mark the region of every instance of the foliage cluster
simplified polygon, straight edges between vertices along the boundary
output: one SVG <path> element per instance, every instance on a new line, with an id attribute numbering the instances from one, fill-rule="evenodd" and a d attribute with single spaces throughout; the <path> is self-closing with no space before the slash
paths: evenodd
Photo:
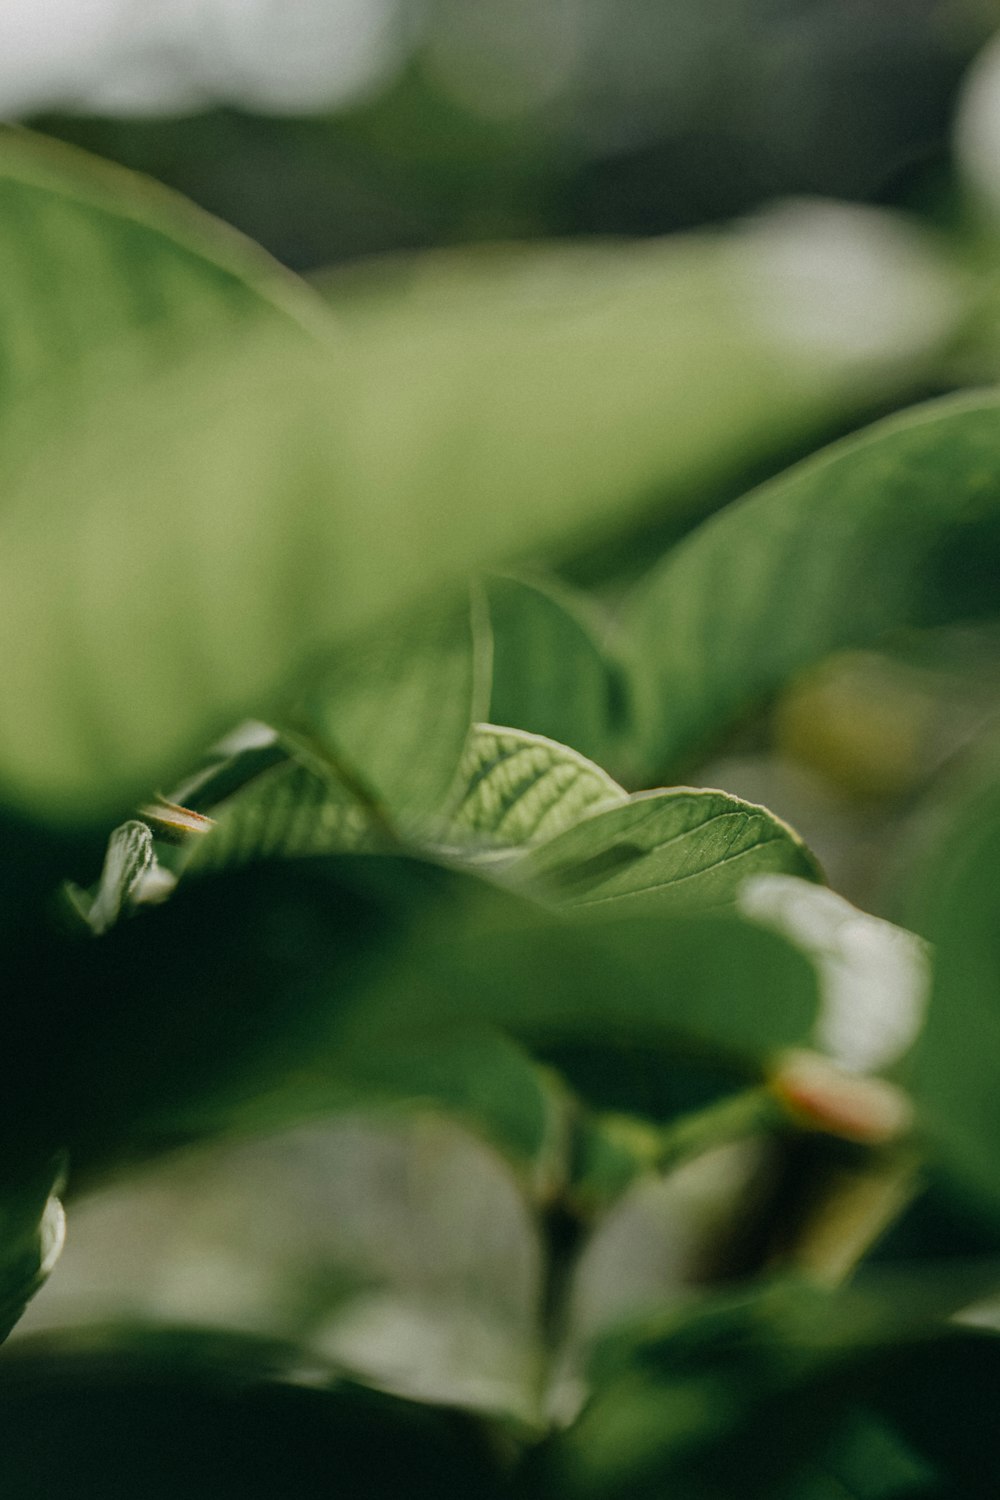
<path id="1" fill-rule="evenodd" d="M 1000 1452 L 980 1420 L 1000 1377 L 998 1334 L 953 1317 L 1000 1287 L 999 778 L 987 734 L 953 772 L 906 788 L 929 819 L 886 902 L 897 928 L 827 890 L 819 863 L 783 819 L 738 795 L 683 784 L 708 754 L 838 652 L 924 653 L 987 628 L 1000 579 L 1000 398 L 989 388 L 915 405 L 831 445 L 693 527 L 704 498 L 755 453 L 763 464 L 907 397 L 955 366 L 980 289 L 937 302 L 903 358 L 775 343 L 755 316 L 740 245 L 723 238 L 434 256 L 315 290 L 153 185 L 21 131 L 0 141 L 0 474 L 0 775 L 4 949 L 0 1303 L 9 1329 L 57 1258 L 68 1201 L 112 1173 L 192 1142 L 357 1111 L 433 1110 L 455 1117 L 503 1157 L 534 1220 L 544 1269 L 537 1313 L 537 1368 L 516 1410 L 446 1410 L 361 1388 L 293 1347 L 167 1327 L 11 1341 L 0 1360 L 0 1487 L 5 1495 L 259 1495 L 507 1493 L 598 1500 L 637 1496 L 938 1497 L 996 1492 Z M 739 1201 L 702 1250 L 696 1295 L 618 1325 L 565 1369 L 566 1310 L 582 1248 L 633 1185 L 743 1145 L 756 1152 Z"/>

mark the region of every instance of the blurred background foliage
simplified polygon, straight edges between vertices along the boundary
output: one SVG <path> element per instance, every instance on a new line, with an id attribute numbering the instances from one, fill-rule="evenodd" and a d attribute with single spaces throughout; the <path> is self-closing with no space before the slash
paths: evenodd
<path id="1" fill-rule="evenodd" d="M 996 51 L 982 52 L 1000 21 L 1000 6 L 988 0 L 309 0 L 7 2 L 0 17 L 0 113 L 155 177 L 247 233 L 323 288 L 349 326 L 353 308 L 410 305 L 416 330 L 517 314 L 551 242 L 692 234 L 663 247 L 675 256 L 678 371 L 667 419 L 677 424 L 678 476 L 672 501 L 640 535 L 567 561 L 566 575 L 596 584 L 613 607 L 622 584 L 695 520 L 828 438 L 915 399 L 993 379 L 1000 368 L 1000 104 Z M 539 1247 L 507 1169 L 489 1148 L 441 1120 L 387 1117 L 202 1150 L 95 1193 L 78 1207 L 61 1271 L 31 1307 L 18 1336 L 101 1318 L 221 1325 L 269 1338 L 305 1338 L 313 1352 L 397 1391 L 531 1418 Z M 690 775 L 770 805 L 804 833 L 837 889 L 870 909 L 897 917 L 890 892 L 949 771 L 998 727 L 1000 637 L 973 624 L 907 635 L 891 650 L 844 651 L 809 672 Z M 695 1173 L 644 1186 L 621 1203 L 588 1252 L 574 1297 L 561 1399 L 574 1408 L 577 1344 L 616 1317 L 661 1296 L 688 1297 L 713 1234 L 731 1232 L 759 1162 L 725 1152 Z M 946 1245 L 1000 1255 L 1000 1238 L 939 1186 L 888 1243 L 918 1257 Z"/>
<path id="2" fill-rule="evenodd" d="M 262 242 L 286 263 L 305 271 L 364 254 L 484 241 L 591 235 L 656 235 L 726 220 L 779 197 L 810 194 L 916 209 L 940 221 L 954 214 L 949 137 L 957 93 L 966 68 L 999 19 L 988 0 L 708 0 L 373 0 L 302 0 L 290 7 L 263 0 L 133 6 L 112 0 L 77 7 L 60 0 L 44 24 L 65 60 L 61 74 L 40 43 L 35 77 L 19 49 L 7 49 L 0 73 L 0 109 L 165 181 Z"/>

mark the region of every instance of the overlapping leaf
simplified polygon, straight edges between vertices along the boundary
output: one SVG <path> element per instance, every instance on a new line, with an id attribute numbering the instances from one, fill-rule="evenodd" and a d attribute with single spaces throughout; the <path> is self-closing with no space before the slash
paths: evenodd
<path id="1" fill-rule="evenodd" d="M 461 768 L 462 796 L 446 828 L 447 841 L 466 851 L 519 850 L 550 838 L 597 808 L 625 801 L 626 794 L 601 768 L 565 746 L 538 735 L 489 724 L 479 724 L 470 737 Z"/>
<path id="2" fill-rule="evenodd" d="M 141 1494 L 152 1500 L 174 1500 L 180 1493 L 197 1500 L 317 1500 L 330 1494 L 331 1476 L 349 1473 L 351 1493 L 372 1500 L 404 1491 L 420 1498 L 467 1492 L 490 1497 L 501 1492 L 499 1469 L 475 1435 L 445 1414 L 344 1383 L 317 1389 L 293 1383 L 295 1351 L 269 1347 L 265 1341 L 179 1329 L 150 1329 L 124 1339 L 29 1341 L 0 1360 L 0 1396 L 5 1414 L 5 1441 L 0 1450 L 0 1487 L 9 1500 L 31 1500 L 58 1492 L 68 1500 L 121 1499 Z"/>
<path id="3" fill-rule="evenodd" d="M 635 693 L 638 761 L 645 774 L 656 774 L 693 756 L 739 716 L 765 699 L 796 673 L 837 649 L 878 641 L 902 627 L 1000 609 L 1000 401 L 987 393 L 945 399 L 895 416 L 814 456 L 711 520 L 675 549 L 637 591 L 623 622 Z"/>
<path id="4" fill-rule="evenodd" d="M 590 911 L 596 906 L 653 913 L 679 907 L 709 910 L 732 902 L 742 881 L 754 874 L 783 873 L 818 878 L 816 863 L 794 831 L 766 809 L 717 791 L 684 788 L 636 794 L 619 805 L 591 812 L 520 860 L 513 873 L 559 902 Z"/>
<path id="5" fill-rule="evenodd" d="M 61 1252 L 64 1235 L 63 1210 L 57 1197 L 64 1171 L 64 1162 L 58 1157 L 26 1164 L 12 1176 L 10 1164 L 5 1165 L 5 1180 L 0 1193 L 0 1340 L 5 1338 L 31 1298 L 45 1281 Z"/>
<path id="6" fill-rule="evenodd" d="M 357 784 L 362 797 L 395 828 L 416 829 L 443 810 L 459 777 L 459 765 L 472 723 L 483 715 L 489 694 L 490 645 L 488 628 L 478 594 L 473 603 L 419 611 L 359 642 L 349 653 L 342 653 L 325 669 L 312 670 L 308 687 L 283 717 L 304 753 Z"/>
<path id="7" fill-rule="evenodd" d="M 996 1335 L 963 1333 L 922 1318 L 919 1303 L 902 1310 L 846 1291 L 830 1294 L 804 1284 L 780 1282 L 653 1315 L 609 1336 L 592 1363 L 593 1395 L 578 1422 L 552 1444 L 544 1459 L 550 1487 L 582 1497 L 651 1497 L 675 1490 L 694 1500 L 719 1500 L 751 1493 L 815 1500 L 851 1495 L 866 1500 L 948 1493 L 967 1492 L 974 1470 L 991 1478 L 997 1471 L 996 1445 L 969 1416 L 967 1386 L 950 1385 L 963 1393 L 940 1434 L 935 1414 L 938 1361 L 955 1376 L 986 1376 L 986 1390 L 995 1388 L 1000 1348 Z"/>
<path id="8" fill-rule="evenodd" d="M 602 643 L 608 629 L 588 609 L 590 601 L 553 581 L 512 577 L 491 577 L 486 584 L 493 643 L 492 682 L 488 716 L 492 723 L 530 731 L 567 746 L 602 765 L 613 765 L 627 721 L 627 685 L 621 671 Z"/>

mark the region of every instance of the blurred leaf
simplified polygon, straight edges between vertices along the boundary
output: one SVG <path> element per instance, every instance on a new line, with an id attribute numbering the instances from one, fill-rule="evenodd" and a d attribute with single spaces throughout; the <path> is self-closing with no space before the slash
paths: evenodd
<path id="1" fill-rule="evenodd" d="M 624 791 L 597 766 L 573 750 L 535 734 L 480 723 L 470 737 L 461 768 L 463 794 L 448 824 L 447 841 L 476 848 L 514 851 L 549 838 L 601 806 L 626 799 Z"/>
<path id="2" fill-rule="evenodd" d="M 995 749 L 953 781 L 908 847 L 904 880 L 897 901 L 902 920 L 931 941 L 935 949 L 933 985 L 926 1020 L 907 1065 L 906 1081 L 925 1114 L 925 1123 L 958 1178 L 1000 1209 L 1000 1093 L 996 1087 L 1000 1064 L 1000 925 L 997 920 L 1000 885 L 1000 777 Z"/>
<path id="3" fill-rule="evenodd" d="M 11 1079 L 0 1112 L 0 1137 L 7 1152 L 71 1147 L 74 1165 L 170 1139 L 169 1121 L 182 1115 L 215 1130 L 274 1085 L 305 1064 L 328 1065 L 332 1089 L 351 1080 L 337 1071 L 334 1042 L 345 1013 L 380 974 L 408 956 L 408 946 L 442 907 L 460 914 L 466 891 L 473 900 L 480 884 L 413 861 L 358 857 L 285 860 L 182 882 L 171 900 L 118 925 L 98 941 L 40 938 L 11 971 L 12 994 L 20 998 L 4 1015 L 2 1039 Z"/>
<path id="4" fill-rule="evenodd" d="M 167 904 L 142 911 L 97 942 L 44 939 L 23 957 L 31 1005 L 10 1007 L 2 1035 L 11 1076 L 0 1118 L 2 1147 L 15 1162 L 31 1151 L 68 1147 L 74 1172 L 86 1174 L 206 1135 L 276 1127 L 326 1114 L 371 1109 L 428 1107 L 454 1113 L 496 1145 L 539 1189 L 563 1170 L 563 1093 L 523 1052 L 467 1010 L 464 991 L 422 1010 L 416 1000 L 402 1025 L 389 1032 L 367 1029 L 360 1047 L 341 1035 L 378 984 L 406 998 L 427 930 L 446 931 L 450 922 L 472 921 L 479 905 L 490 920 L 508 920 L 522 905 L 476 880 L 412 860 L 372 857 L 281 859 L 183 882 Z"/>
<path id="5" fill-rule="evenodd" d="M 412 319 L 405 309 L 358 315 L 343 338 L 306 340 L 294 322 L 248 311 L 239 320 L 240 338 L 216 336 L 161 377 L 140 381 L 110 360 L 100 378 L 69 367 L 59 382 L 60 417 L 42 396 L 19 403 L 18 425 L 26 450 L 0 522 L 0 692 L 11 707 L 0 755 L 0 783 L 10 800 L 65 819 L 121 813 L 150 787 L 168 780 L 243 714 L 271 715 L 291 677 L 322 649 L 346 647 L 447 582 L 542 548 L 604 538 L 649 511 L 653 497 L 689 484 L 724 452 L 745 462 L 747 437 L 757 430 L 763 370 L 732 366 L 728 402 L 717 401 L 716 343 L 705 335 L 704 310 L 722 330 L 733 289 L 713 270 L 690 343 L 667 336 L 671 315 L 687 318 L 687 276 L 701 277 L 691 248 L 645 245 L 552 255 L 552 294 L 501 316 Z M 59 303 L 60 326 L 88 294 L 68 239 L 67 295 Z M 779 398 L 826 404 L 798 367 Z M 99 231 L 109 256 L 122 255 L 117 218 L 107 216 Z M 19 247 L 28 259 L 37 249 L 31 225 L 21 225 Z M 126 176 L 121 223 L 133 222 Z M 674 419 L 664 421 L 664 402 L 679 398 Z"/>
<path id="6" fill-rule="evenodd" d="M 913 1449 L 955 1486 L 955 1495 L 993 1497 L 1000 1487 L 1000 1448 L 995 1425 L 982 1419 L 984 1413 L 996 1410 L 1000 1395 L 1000 1336 L 994 1331 L 953 1327 L 934 1342 L 889 1359 L 870 1382 L 865 1397 Z"/>
<path id="7" fill-rule="evenodd" d="M 637 592 L 622 622 L 634 679 L 639 761 L 655 773 L 688 758 L 797 673 L 835 650 L 876 642 L 901 627 L 996 611 L 1000 603 L 1000 486 L 996 478 L 1000 441 L 1000 405 L 992 394 L 950 398 L 906 411 L 818 454 L 708 522 L 671 552 Z"/>
<path id="8" fill-rule="evenodd" d="M 382 343 L 384 366 L 401 356 L 416 362 L 426 341 L 446 352 L 462 337 L 485 348 L 540 333 L 548 343 L 574 323 L 580 328 L 579 358 L 558 376 L 586 419 L 611 417 L 593 463 L 613 469 L 629 446 L 638 465 L 650 433 L 633 426 L 628 388 L 657 350 L 664 358 L 656 373 L 656 426 L 668 443 L 655 470 L 647 468 L 639 486 L 662 514 L 689 521 L 718 500 L 718 487 L 738 482 L 749 470 L 883 400 L 886 393 L 917 389 L 927 371 L 921 367 L 942 334 L 935 316 L 917 335 L 923 351 L 872 359 L 872 350 L 814 335 L 830 315 L 807 291 L 800 329 L 788 311 L 788 265 L 796 262 L 797 244 L 761 240 L 753 221 L 726 232 L 674 235 L 656 240 L 482 245 L 372 260 L 330 272 L 320 284 L 345 324 Z M 578 744 L 563 726 L 520 722 L 492 707 L 492 718 L 551 735 L 602 761 L 601 747 Z M 583 420 L 576 430 L 552 428 L 548 457 L 551 464 L 564 443 L 583 452 L 589 444 Z M 591 342 L 607 318 L 616 320 L 622 342 L 596 350 Z M 529 385 L 549 410 L 555 412 L 541 365 L 551 366 L 547 351 Z M 634 544 L 616 562 L 634 568 Z M 901 227 L 886 215 L 893 234 Z"/>
<path id="9" fill-rule="evenodd" d="M 602 1341 L 591 1367 L 592 1394 L 577 1423 L 552 1445 L 549 1461 L 554 1491 L 560 1493 L 642 1500 L 674 1491 L 689 1500 L 727 1500 L 749 1494 L 765 1496 L 783 1494 L 798 1470 L 827 1445 L 838 1424 L 842 1394 L 823 1387 L 829 1372 L 850 1355 L 850 1342 L 835 1332 L 825 1295 L 804 1285 L 781 1284 L 719 1297 L 632 1324 Z"/>
<path id="10" fill-rule="evenodd" d="M 675 1492 L 690 1500 L 737 1500 L 746 1495 L 838 1500 L 845 1495 L 871 1500 L 918 1496 L 924 1483 L 963 1480 L 978 1460 L 987 1474 L 993 1457 L 968 1409 L 969 1384 L 957 1379 L 951 1386 L 968 1417 L 951 1448 L 931 1434 L 926 1442 L 910 1421 L 898 1422 L 892 1392 L 901 1389 L 900 1408 L 927 1401 L 926 1427 L 933 1428 L 934 1364 L 942 1355 L 952 1367 L 963 1337 L 924 1318 L 918 1302 L 906 1308 L 884 1307 L 848 1289 L 829 1293 L 806 1283 L 778 1282 L 634 1321 L 602 1341 L 592 1367 L 593 1394 L 578 1422 L 552 1445 L 549 1461 L 556 1491 L 593 1496 L 651 1497 Z M 995 1360 L 1000 1340 L 989 1337 L 990 1357 Z M 898 1375 L 912 1370 L 912 1380 L 897 1387 Z M 973 1485 L 973 1495 L 995 1493 Z"/>
<path id="11" fill-rule="evenodd" d="M 58 387 L 66 398 L 76 383 L 106 376 L 109 361 L 124 378 L 140 379 L 205 336 L 205 331 L 269 309 L 274 319 L 320 335 L 330 324 L 319 298 L 250 242 L 155 183 L 46 138 L 7 128 L 0 135 L 0 355 L 4 372 L 3 418 L 20 395 L 48 385 Z"/>
<path id="12" fill-rule="evenodd" d="M 598 1075 L 620 1070 L 618 1109 L 643 1097 L 646 1070 L 703 1064 L 720 1069 L 731 1088 L 760 1079 L 773 1052 L 806 1039 L 816 1019 L 817 995 L 815 970 L 789 944 L 736 917 L 605 916 L 579 924 L 510 908 L 505 921 L 480 922 L 447 938 L 429 936 L 405 970 L 376 984 L 342 1040 L 345 1050 L 370 1047 L 376 1037 L 459 1017 L 488 1019 L 536 1051 L 558 1050 L 570 1082 L 590 1079 L 596 1062 Z M 630 1044 L 642 1064 L 633 1078 L 629 1057 Z"/>
<path id="13" fill-rule="evenodd" d="M 530 731 L 566 745 L 602 765 L 613 761 L 626 721 L 625 685 L 619 668 L 603 647 L 597 621 L 588 617 L 591 601 L 552 580 L 495 576 L 486 582 L 493 639 L 492 685 L 488 717 L 493 723 Z"/>
<path id="14" fill-rule="evenodd" d="M 845 1427 L 797 1480 L 788 1492 L 789 1500 L 931 1500 L 930 1486 L 935 1477 L 933 1469 L 889 1427 L 867 1412 L 858 1411 L 847 1415 Z"/>
<path id="15" fill-rule="evenodd" d="M 58 1158 L 23 1172 L 19 1180 L 6 1180 L 0 1191 L 0 1340 L 4 1339 L 21 1315 L 28 1302 L 46 1280 L 61 1252 L 65 1229 L 63 1210 L 55 1194 L 64 1175 L 64 1162 Z"/>
<path id="16" fill-rule="evenodd" d="M 678 906 L 706 910 L 733 902 L 742 881 L 751 875 L 777 872 L 819 879 L 815 861 L 792 829 L 765 809 L 717 791 L 682 789 L 636 793 L 623 805 L 593 811 L 519 860 L 511 873 L 563 904 L 588 909 L 608 903 L 655 914 Z"/>
<path id="17" fill-rule="evenodd" d="M 310 685 L 283 716 L 285 726 L 304 752 L 358 783 L 364 797 L 394 825 L 404 828 L 416 826 L 441 812 L 458 783 L 459 765 L 472 723 L 483 716 L 489 692 L 489 641 L 481 601 L 471 604 L 410 614 L 391 627 L 364 640 L 310 678 Z"/>
<path id="18" fill-rule="evenodd" d="M 184 866 L 186 873 L 220 870 L 274 857 L 297 858 L 376 846 L 383 836 L 364 803 L 331 773 L 322 775 L 291 759 L 269 766 L 215 809 L 214 826 L 194 843 Z"/>
<path id="19" fill-rule="evenodd" d="M 0 1362 L 0 1400 L 4 1413 L 4 1441 L 0 1446 L 0 1488 L 9 1500 L 31 1500 L 57 1494 L 69 1500 L 176 1500 L 181 1495 L 197 1500 L 289 1500 L 327 1499 L 339 1475 L 349 1476 L 351 1493 L 376 1500 L 403 1493 L 435 1500 L 446 1494 L 494 1495 L 501 1484 L 477 1429 L 453 1416 L 344 1383 L 323 1390 L 280 1382 L 273 1351 L 250 1339 L 154 1330 L 119 1349 L 80 1350 L 75 1344 L 33 1340 L 7 1350 Z"/>

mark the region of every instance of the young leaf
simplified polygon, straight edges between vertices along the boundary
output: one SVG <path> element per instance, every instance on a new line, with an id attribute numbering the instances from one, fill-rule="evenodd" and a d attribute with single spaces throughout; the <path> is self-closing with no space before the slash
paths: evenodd
<path id="1" fill-rule="evenodd" d="M 461 768 L 462 796 L 450 820 L 443 841 L 463 848 L 516 851 L 552 837 L 597 808 L 626 800 L 626 793 L 599 767 L 567 747 L 531 733 L 479 723 L 469 738 Z"/>
<path id="2" fill-rule="evenodd" d="M 718 791 L 679 789 L 635 794 L 621 805 L 592 812 L 518 861 L 512 873 L 558 902 L 591 911 L 597 905 L 653 913 L 679 907 L 706 910 L 733 902 L 742 882 L 751 875 L 778 872 L 820 878 L 815 861 L 791 829 L 767 810 Z"/>
<path id="3" fill-rule="evenodd" d="M 633 674 L 638 762 L 643 773 L 657 774 L 692 757 L 736 718 L 772 694 L 796 673 L 837 649 L 873 643 L 900 627 L 1000 608 L 1000 486 L 996 479 L 1000 442 L 1000 404 L 993 394 L 976 394 L 940 400 L 892 417 L 821 452 L 706 523 L 671 552 L 638 590 L 623 619 L 622 640 Z"/>

